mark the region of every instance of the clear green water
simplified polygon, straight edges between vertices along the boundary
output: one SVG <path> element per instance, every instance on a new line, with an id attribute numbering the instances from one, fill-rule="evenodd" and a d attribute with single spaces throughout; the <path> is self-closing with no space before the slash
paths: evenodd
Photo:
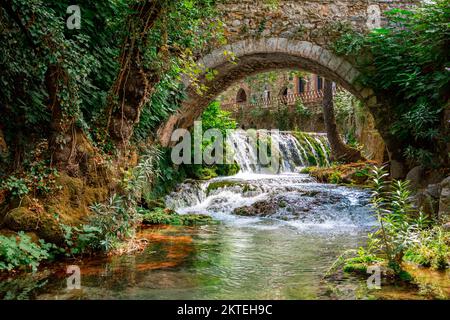
<path id="1" fill-rule="evenodd" d="M 362 190 L 313 183 L 305 175 L 290 175 L 284 177 L 274 176 L 239 178 L 239 186 L 234 185 L 202 195 L 206 186 L 200 186 L 201 192 L 188 184 L 175 192 L 171 202 L 180 206 L 180 212 L 199 212 L 211 215 L 222 222 L 217 225 L 190 227 L 154 227 L 143 230 L 138 237 L 149 241 L 145 251 L 130 255 L 85 259 L 78 261 L 67 261 L 46 267 L 36 274 L 23 275 L 4 279 L 0 282 L 0 298 L 18 299 L 360 299 L 383 298 L 422 298 L 411 288 L 383 285 L 381 290 L 368 290 L 364 278 L 340 273 L 324 280 L 324 275 L 339 255 L 345 251 L 364 245 L 367 233 L 375 224 L 367 203 L 368 193 Z M 283 202 L 282 206 L 266 217 L 241 217 L 232 213 L 234 208 L 251 204 L 262 199 Z M 68 290 L 66 268 L 71 264 L 79 266 L 81 271 L 81 290 Z M 251 192 L 242 191 L 250 189 L 242 184 L 252 184 Z"/>
<path id="2" fill-rule="evenodd" d="M 230 227 L 223 225 L 189 228 L 181 227 L 155 228 L 144 230 L 140 236 L 147 238 L 151 242 L 144 252 L 135 255 L 67 262 L 67 263 L 80 265 L 82 290 L 67 290 L 65 270 L 66 264 L 60 264 L 44 272 L 3 283 L 0 287 L 5 291 L 10 291 L 11 298 L 30 289 L 23 298 L 48 299 L 310 299 L 333 298 L 335 294 L 330 289 L 330 283 L 322 281 L 322 277 L 337 256 L 345 249 L 352 248 L 363 241 L 363 236 L 357 233 L 332 236 L 324 234 L 300 234 L 289 228 L 264 229 Z M 355 287 L 349 292 L 341 294 L 339 298 L 355 298 L 356 289 L 360 286 L 360 281 L 351 277 L 339 281 L 338 286 L 346 288 Z"/>

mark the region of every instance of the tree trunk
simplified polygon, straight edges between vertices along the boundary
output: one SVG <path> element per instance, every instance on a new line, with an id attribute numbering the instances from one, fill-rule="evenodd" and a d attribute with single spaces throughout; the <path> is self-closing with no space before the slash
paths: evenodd
<path id="1" fill-rule="evenodd" d="M 149 32 L 162 13 L 164 6 L 162 0 L 148 0 L 132 9 L 136 13 L 130 17 L 128 29 L 128 35 L 124 42 L 120 58 L 121 63 L 120 68 L 120 72 L 113 86 L 113 96 L 110 100 L 109 113 L 110 114 L 107 125 L 110 137 L 116 142 L 116 145 L 126 146 L 133 133 L 133 126 L 139 122 L 140 115 L 142 108 L 149 98 L 155 86 L 159 81 L 159 74 L 158 70 L 150 70 L 144 66 L 143 50 L 146 44 L 146 39 Z"/>
<path id="2" fill-rule="evenodd" d="M 331 157 L 333 161 L 341 161 L 347 163 L 352 162 L 356 162 L 360 160 L 365 160 L 360 151 L 349 147 L 343 142 L 338 131 L 334 113 L 333 98 L 333 93 L 332 82 L 326 79 L 325 80 L 324 87 L 323 108 L 324 120 L 328 138 L 331 148 Z"/>

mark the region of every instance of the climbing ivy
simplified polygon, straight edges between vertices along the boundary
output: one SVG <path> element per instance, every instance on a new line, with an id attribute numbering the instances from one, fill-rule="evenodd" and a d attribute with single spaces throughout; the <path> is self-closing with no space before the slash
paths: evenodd
<path id="1" fill-rule="evenodd" d="M 450 88 L 450 78 L 448 52 L 450 33 L 448 22 L 450 18 L 450 11 L 447 0 L 439 0 L 429 4 L 423 4 L 414 11 L 395 9 L 386 13 L 388 20 L 387 25 L 366 35 L 354 32 L 343 35 L 334 46 L 337 53 L 356 56 L 363 74 L 360 80 L 364 86 L 374 88 L 379 94 L 387 99 L 387 104 L 393 109 L 385 112 L 392 118 L 391 133 L 402 147 L 404 156 L 412 165 L 419 164 L 431 167 L 448 164 L 449 156 L 444 150 L 450 138 L 446 134 L 446 124 L 441 121 L 443 113 L 448 104 Z"/>

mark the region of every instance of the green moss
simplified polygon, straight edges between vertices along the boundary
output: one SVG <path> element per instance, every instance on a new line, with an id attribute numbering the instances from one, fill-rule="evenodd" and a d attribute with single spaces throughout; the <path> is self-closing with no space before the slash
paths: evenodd
<path id="1" fill-rule="evenodd" d="M 300 172 L 300 173 L 304 174 L 308 174 L 312 171 L 313 167 L 305 167 L 301 169 Z"/>
<path id="2" fill-rule="evenodd" d="M 302 146 L 307 146 L 305 149 L 306 155 L 309 165 L 314 166 L 327 166 L 327 160 L 329 152 L 329 148 L 325 137 L 320 137 L 318 138 L 323 145 L 325 149 L 325 151 L 321 145 L 317 140 L 317 139 L 308 134 L 301 132 L 297 131 L 292 133 Z"/>
<path id="3" fill-rule="evenodd" d="M 223 181 L 218 181 L 212 182 L 208 185 L 207 189 L 207 193 L 208 195 L 211 191 L 223 188 L 237 186 L 243 186 L 240 183 L 232 181 L 228 181 L 222 180 Z"/>
<path id="4" fill-rule="evenodd" d="M 403 281 L 409 282 L 413 281 L 413 278 L 411 274 L 406 271 L 402 270 L 398 273 L 398 277 Z"/>
<path id="5" fill-rule="evenodd" d="M 342 177 L 342 173 L 340 171 L 336 170 L 332 172 L 328 179 L 329 181 L 329 183 L 337 184 L 341 183 L 343 179 Z"/>
<path id="6" fill-rule="evenodd" d="M 343 271 L 351 273 L 362 273 L 367 274 L 367 268 L 371 265 L 378 264 L 384 260 L 370 253 L 362 247 L 360 247 L 357 252 L 357 256 L 355 257 L 345 259 L 344 262 Z"/>
<path id="7" fill-rule="evenodd" d="M 343 268 L 344 273 L 345 272 L 352 273 L 359 273 L 366 274 L 367 272 L 367 264 L 361 263 L 346 263 Z"/>
<path id="8" fill-rule="evenodd" d="M 154 225 L 162 224 L 171 225 L 177 225 L 188 226 L 199 225 L 212 224 L 217 223 L 209 216 L 205 215 L 193 214 L 181 215 L 174 212 L 170 210 L 161 208 L 156 208 L 155 210 L 142 212 L 143 216 L 143 224 Z"/>
<path id="9" fill-rule="evenodd" d="M 200 180 L 209 180 L 218 176 L 214 168 L 202 168 L 200 169 L 195 171 L 195 177 Z"/>

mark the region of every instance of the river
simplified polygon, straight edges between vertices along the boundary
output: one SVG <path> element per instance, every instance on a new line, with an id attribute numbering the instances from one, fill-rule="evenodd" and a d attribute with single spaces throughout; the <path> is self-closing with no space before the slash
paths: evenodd
<path id="1" fill-rule="evenodd" d="M 87 259 L 59 263 L 48 267 L 37 273 L 3 281 L 0 285 L 0 297 L 7 298 L 42 299 L 360 299 L 383 298 L 421 298 L 408 288 L 387 286 L 379 290 L 368 290 L 365 279 L 341 272 L 330 278 L 323 278 L 327 271 L 344 251 L 364 246 L 368 232 L 377 225 L 369 206 L 369 191 L 361 189 L 334 185 L 320 184 L 306 174 L 298 173 L 298 168 L 306 165 L 307 154 L 290 141 L 289 146 L 283 154 L 284 163 L 282 172 L 275 174 L 261 174 L 253 167 L 244 165 L 250 156 L 249 152 L 240 152 L 242 172 L 235 176 L 218 178 L 203 182 L 187 181 L 179 186 L 166 199 L 166 204 L 181 214 L 198 213 L 211 215 L 219 223 L 210 225 L 191 227 L 169 226 L 156 226 L 143 229 L 138 236 L 148 241 L 147 249 L 137 254 Z M 81 271 L 81 290 L 67 290 L 66 269 L 68 264 L 77 264 Z M 289 150 L 293 145 L 297 150 Z"/>

